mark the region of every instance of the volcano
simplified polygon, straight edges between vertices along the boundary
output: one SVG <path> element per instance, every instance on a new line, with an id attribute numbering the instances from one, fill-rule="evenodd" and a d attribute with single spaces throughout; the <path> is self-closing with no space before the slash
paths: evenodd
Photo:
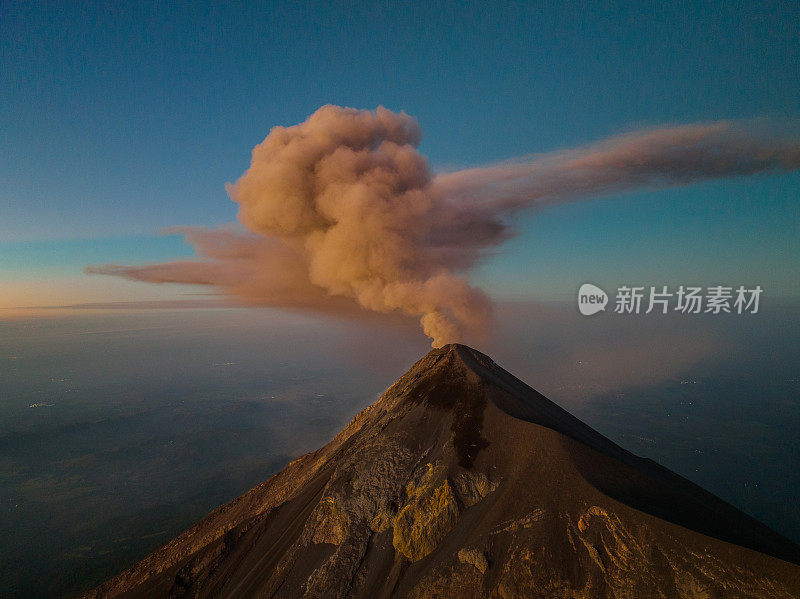
<path id="1" fill-rule="evenodd" d="M 708 597 L 788 598 L 800 596 L 800 547 L 708 492 L 654 462 L 624 450 L 473 349 L 459 344 L 432 350 L 325 446 L 292 462 L 276 475 L 214 512 L 151 555 L 89 593 L 84 597 L 304 597 L 415 598 L 550 597 L 577 598 Z"/>

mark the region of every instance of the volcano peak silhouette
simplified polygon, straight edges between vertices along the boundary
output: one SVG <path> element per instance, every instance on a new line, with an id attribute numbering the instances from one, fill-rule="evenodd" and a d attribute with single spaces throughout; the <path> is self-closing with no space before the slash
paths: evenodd
<path id="1" fill-rule="evenodd" d="M 654 462 L 624 450 L 494 363 L 489 357 L 467 346 L 452 344 L 429 352 L 325 446 L 299 458 L 268 480 L 216 511 L 146 558 L 84 596 L 89 597 L 420 597 L 727 597 L 800 597 L 800 547 L 708 492 Z"/>

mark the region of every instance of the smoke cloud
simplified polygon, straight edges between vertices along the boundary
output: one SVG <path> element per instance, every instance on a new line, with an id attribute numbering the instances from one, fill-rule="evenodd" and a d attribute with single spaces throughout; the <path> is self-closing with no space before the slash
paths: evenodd
<path id="1" fill-rule="evenodd" d="M 194 246 L 201 260 L 134 266 L 107 265 L 87 267 L 86 272 L 115 275 L 146 282 L 194 284 L 219 288 L 246 303 L 359 317 L 369 312 L 398 313 L 418 319 L 435 346 L 486 333 L 491 323 L 491 301 L 483 291 L 469 284 L 467 274 L 490 249 L 511 236 L 506 217 L 518 210 L 635 189 L 684 185 L 707 179 L 800 168 L 800 143 L 729 122 L 655 129 L 616 137 L 584 148 L 553 153 L 491 166 L 435 175 L 417 149 L 422 133 L 414 118 L 379 107 L 373 111 L 324 106 L 299 125 L 273 128 L 263 142 L 254 148 L 250 167 L 236 183 L 226 186 L 231 199 L 239 204 L 238 218 L 247 231 L 231 229 L 175 228 Z"/>

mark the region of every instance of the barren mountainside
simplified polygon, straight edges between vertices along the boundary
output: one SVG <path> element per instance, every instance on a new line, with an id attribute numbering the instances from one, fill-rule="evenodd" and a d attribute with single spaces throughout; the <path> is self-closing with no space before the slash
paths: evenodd
<path id="1" fill-rule="evenodd" d="M 213 513 L 140 562 L 84 596 L 89 597 L 301 597 L 426 598 L 439 597 L 688 598 L 741 597 L 770 599 L 800 597 L 800 547 L 704 490 L 655 463 L 625 451 L 493 363 L 488 357 L 463 345 L 450 345 L 429 352 L 327 445 L 292 462 L 278 474 Z"/>

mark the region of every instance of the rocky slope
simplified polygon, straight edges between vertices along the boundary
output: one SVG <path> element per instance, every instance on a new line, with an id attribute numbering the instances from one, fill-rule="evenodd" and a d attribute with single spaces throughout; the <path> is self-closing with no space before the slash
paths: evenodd
<path id="1" fill-rule="evenodd" d="M 452 345 L 431 351 L 326 446 L 295 461 L 273 477 L 209 516 L 139 563 L 84 596 L 94 597 L 420 597 L 709 598 L 713 597 L 784 598 L 800 597 L 800 548 L 714 496 L 651 461 L 634 456 L 600 435 L 473 349 Z"/>

